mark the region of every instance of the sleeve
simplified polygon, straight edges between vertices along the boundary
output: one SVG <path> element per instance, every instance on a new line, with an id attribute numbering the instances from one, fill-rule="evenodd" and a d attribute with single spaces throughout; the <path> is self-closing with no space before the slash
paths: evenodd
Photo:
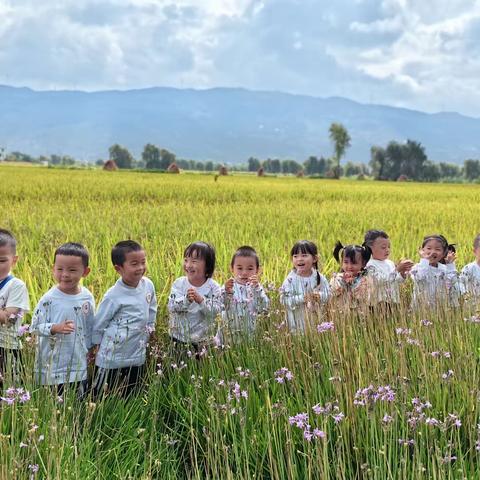
<path id="1" fill-rule="evenodd" d="M 155 289 L 153 283 L 151 285 L 151 293 L 152 297 L 149 306 L 149 312 L 148 325 L 153 329 L 155 329 L 156 325 L 156 318 L 158 305 L 156 295 Z"/>
<path id="2" fill-rule="evenodd" d="M 453 295 L 458 297 L 465 294 L 466 290 L 463 284 L 460 279 L 460 277 L 457 271 L 455 263 L 446 264 L 446 276 L 450 284 L 450 289 Z"/>
<path id="3" fill-rule="evenodd" d="M 323 304 L 327 303 L 331 294 L 329 284 L 327 280 L 324 276 L 325 275 L 320 275 L 320 283 L 316 288 L 316 292 L 317 290 L 320 294 L 320 300 Z"/>
<path id="4" fill-rule="evenodd" d="M 461 283 L 465 292 L 471 289 L 471 274 L 469 265 L 465 265 L 461 271 L 459 278 L 459 280 Z"/>
<path id="5" fill-rule="evenodd" d="M 171 290 L 169 298 L 167 307 L 170 313 L 184 313 L 189 311 L 190 302 L 184 292 L 181 288 L 181 282 L 177 279 L 173 284 Z"/>
<path id="6" fill-rule="evenodd" d="M 86 315 L 85 322 L 87 327 L 86 338 L 86 345 L 89 350 L 93 345 L 92 338 L 93 329 L 95 318 L 95 302 L 93 296 L 91 296 L 89 300 L 90 307 L 89 310 L 88 314 Z"/>
<path id="7" fill-rule="evenodd" d="M 424 280 L 428 277 L 430 264 L 428 260 L 423 258 L 422 258 L 419 263 L 414 266 L 411 271 L 411 275 L 414 279 L 416 281 L 420 281 Z"/>
<path id="8" fill-rule="evenodd" d="M 265 291 L 262 286 L 259 285 L 258 287 L 254 289 L 254 301 L 255 311 L 258 313 L 269 311 L 268 310 L 270 302 L 268 297 Z"/>
<path id="9" fill-rule="evenodd" d="M 293 287 L 291 278 L 287 276 L 287 279 L 283 283 L 281 288 L 280 301 L 286 308 L 292 309 L 296 307 L 305 303 L 305 297 L 304 292 L 295 292 Z"/>
<path id="10" fill-rule="evenodd" d="M 92 340 L 92 345 L 98 345 L 101 343 L 105 330 L 107 329 L 115 315 L 118 309 L 118 308 L 109 298 L 105 296 L 102 300 L 95 315 L 93 324 L 92 335 L 91 342 Z"/>
<path id="11" fill-rule="evenodd" d="M 214 316 L 218 315 L 223 311 L 224 307 L 222 292 L 220 286 L 214 282 L 211 289 L 211 295 L 208 297 L 204 297 L 204 301 L 200 305 L 200 309 L 206 314 L 210 314 Z"/>
<path id="12" fill-rule="evenodd" d="M 30 329 L 31 332 L 36 334 L 40 336 L 53 336 L 51 333 L 51 329 L 54 324 L 49 317 L 48 311 L 49 313 L 48 303 L 44 297 L 42 297 L 36 307 L 33 314 Z"/>
<path id="13" fill-rule="evenodd" d="M 341 275 L 342 274 L 334 273 L 330 281 L 330 292 L 332 296 L 339 296 L 345 293 L 346 289 L 345 284 Z"/>
<path id="14" fill-rule="evenodd" d="M 5 306 L 5 308 L 16 308 L 24 312 L 28 312 L 30 309 L 29 302 L 29 298 L 27 289 L 24 283 L 20 281 L 15 281 L 15 284 L 11 286 Z"/>

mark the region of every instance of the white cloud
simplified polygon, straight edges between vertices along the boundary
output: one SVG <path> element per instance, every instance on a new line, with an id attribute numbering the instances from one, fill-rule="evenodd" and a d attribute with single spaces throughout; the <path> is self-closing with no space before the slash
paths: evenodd
<path id="1" fill-rule="evenodd" d="M 480 0 L 433 0 L 426 2 L 406 0 L 337 0 L 329 4 L 321 0 L 84 0 L 0 0 L 0 83 L 30 86 L 34 88 L 81 88 L 85 89 L 136 88 L 157 85 L 184 87 L 241 86 L 254 89 L 273 89 L 321 96 L 342 95 L 362 101 L 393 104 L 432 111 L 442 109 L 457 110 L 480 117 Z"/>

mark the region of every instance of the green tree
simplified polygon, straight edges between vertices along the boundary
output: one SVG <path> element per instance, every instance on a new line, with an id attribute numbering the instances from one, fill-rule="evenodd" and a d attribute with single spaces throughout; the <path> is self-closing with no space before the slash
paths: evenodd
<path id="1" fill-rule="evenodd" d="M 122 146 L 118 144 L 113 144 L 109 149 L 109 158 L 114 161 L 119 168 L 127 169 L 132 168 L 134 160 L 129 150 Z"/>
<path id="2" fill-rule="evenodd" d="M 155 145 L 148 143 L 150 144 L 145 145 L 142 154 L 142 160 L 145 164 L 145 168 L 150 169 L 162 169 L 161 160 L 161 152 L 159 148 Z"/>
<path id="3" fill-rule="evenodd" d="M 251 172 L 257 172 L 261 165 L 260 161 L 258 159 L 254 157 L 250 157 L 248 160 L 248 171 Z"/>
<path id="4" fill-rule="evenodd" d="M 464 175 L 467 180 L 475 180 L 479 178 L 480 176 L 480 160 L 469 159 L 464 161 Z"/>
<path id="5" fill-rule="evenodd" d="M 332 123 L 329 129 L 329 134 L 330 138 L 334 145 L 334 158 L 335 162 L 334 173 L 334 177 L 338 179 L 340 176 L 340 166 L 341 158 L 345 155 L 346 149 L 350 147 L 351 143 L 351 139 L 349 134 L 346 128 L 342 124 L 338 123 Z"/>

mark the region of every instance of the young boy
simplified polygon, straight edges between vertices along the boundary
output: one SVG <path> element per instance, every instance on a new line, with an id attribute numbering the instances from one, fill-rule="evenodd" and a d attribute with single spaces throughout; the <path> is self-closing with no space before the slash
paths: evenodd
<path id="1" fill-rule="evenodd" d="M 18 372 L 18 364 L 20 360 L 19 352 L 21 347 L 19 339 L 19 329 L 21 325 L 21 320 L 24 313 L 29 311 L 29 299 L 27 290 L 24 282 L 12 275 L 11 271 L 18 259 L 16 252 L 16 238 L 8 231 L 0 228 L 0 392 L 3 386 L 3 381 L 6 376 L 7 370 L 12 370 L 14 377 Z"/>
<path id="2" fill-rule="evenodd" d="M 55 250 L 54 257 L 53 275 L 56 283 L 40 300 L 33 314 L 31 330 L 38 335 L 38 341 L 34 371 L 36 379 L 43 385 L 56 386 L 57 395 L 61 396 L 67 386 L 74 388 L 80 398 L 86 393 L 87 371 L 87 358 L 88 350 L 91 346 L 91 329 L 93 324 L 95 303 L 91 292 L 80 284 L 81 280 L 87 276 L 90 271 L 89 266 L 89 254 L 85 247 L 78 243 L 65 243 Z"/>
<path id="3" fill-rule="evenodd" d="M 126 397 L 139 387 L 143 376 L 146 357 L 146 347 L 150 335 L 155 329 L 157 306 L 155 291 L 152 281 L 145 277 L 146 267 L 146 255 L 144 249 L 136 241 L 128 240 L 117 243 L 112 249 L 111 258 L 115 269 L 120 276 L 115 285 L 108 290 L 98 308 L 95 320 L 92 338 L 96 355 L 96 371 L 94 387 L 94 395 L 98 396 L 106 384 L 109 390 L 119 390 L 120 394 Z"/>

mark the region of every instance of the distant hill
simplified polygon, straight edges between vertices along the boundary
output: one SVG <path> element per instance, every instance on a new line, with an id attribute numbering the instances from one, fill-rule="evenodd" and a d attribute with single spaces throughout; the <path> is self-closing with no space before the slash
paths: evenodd
<path id="1" fill-rule="evenodd" d="M 341 122 L 347 127 L 352 139 L 352 146 L 347 153 L 347 159 L 360 162 L 369 162 L 371 145 L 384 145 L 391 140 L 403 141 L 409 138 L 421 142 L 431 160 L 461 163 L 467 158 L 480 158 L 480 119 L 468 117 L 455 113 L 428 114 L 412 110 L 376 105 L 366 105 L 342 98 L 320 98 L 273 92 L 250 91 L 242 89 L 220 88 L 204 90 L 161 88 L 121 91 L 105 91 L 88 93 L 79 91 L 34 91 L 30 89 L 0 86 L 0 146 L 10 151 L 16 150 L 35 155 L 56 153 L 90 161 L 107 157 L 109 146 L 115 143 L 123 144 L 139 157 L 144 145 L 149 142 L 172 151 L 182 158 L 236 163 L 245 161 L 249 156 L 304 160 L 310 155 L 332 155 L 332 146 L 328 137 L 328 128 L 332 122 Z"/>

